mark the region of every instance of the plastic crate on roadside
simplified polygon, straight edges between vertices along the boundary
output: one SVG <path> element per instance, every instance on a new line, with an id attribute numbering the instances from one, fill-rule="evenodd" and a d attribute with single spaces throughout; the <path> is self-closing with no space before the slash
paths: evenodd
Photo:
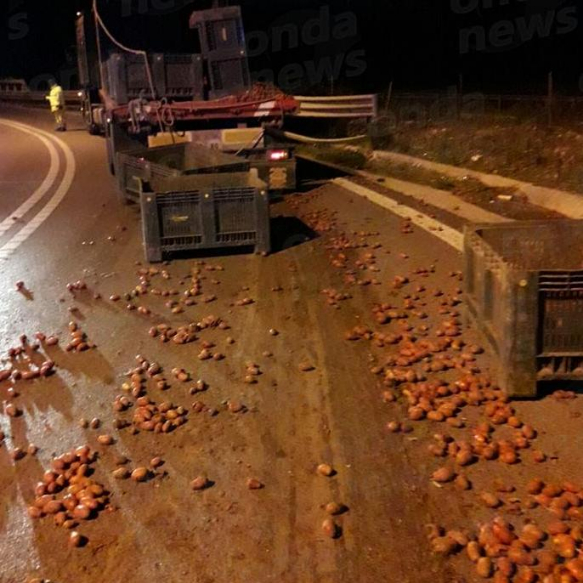
<path id="1" fill-rule="evenodd" d="M 118 174 L 119 190 L 124 201 L 139 201 L 141 189 L 140 180 L 149 181 L 153 179 L 183 175 L 204 174 L 214 174 L 232 172 L 245 172 L 249 170 L 251 165 L 247 160 L 196 144 L 190 143 L 181 143 L 173 145 L 150 148 L 143 148 L 139 150 L 118 153 Z"/>
<path id="2" fill-rule="evenodd" d="M 258 179 L 256 170 L 245 172 L 189 175 L 153 178 L 149 181 L 139 180 L 144 245 L 147 260 L 151 262 L 161 262 L 165 254 L 180 251 L 232 247 L 253 246 L 256 252 L 270 252 L 270 227 L 269 198 L 265 183 Z"/>
<path id="3" fill-rule="evenodd" d="M 499 225 L 474 225 L 465 228 L 465 283 L 467 316 L 477 329 L 494 356 L 493 371 L 495 380 L 511 397 L 526 398 L 536 397 L 539 383 L 545 381 L 569 381 L 583 385 L 583 221 L 553 220 Z"/>

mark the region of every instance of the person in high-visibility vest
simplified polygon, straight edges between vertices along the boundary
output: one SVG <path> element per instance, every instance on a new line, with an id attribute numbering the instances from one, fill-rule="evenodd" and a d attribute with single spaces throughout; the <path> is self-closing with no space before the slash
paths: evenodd
<path id="1" fill-rule="evenodd" d="M 66 131 L 65 110 L 65 103 L 63 89 L 52 79 L 49 84 L 50 86 L 50 91 L 46 98 L 50 104 L 51 111 L 54 115 L 56 124 L 57 124 L 56 131 Z"/>

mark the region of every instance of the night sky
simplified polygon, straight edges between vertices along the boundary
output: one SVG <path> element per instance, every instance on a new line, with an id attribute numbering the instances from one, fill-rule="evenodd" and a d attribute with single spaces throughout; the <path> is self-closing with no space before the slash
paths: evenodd
<path id="1" fill-rule="evenodd" d="M 299 0 L 240 0 L 251 54 L 251 68 L 260 79 L 272 80 L 289 91 L 384 91 L 393 80 L 395 90 L 443 90 L 458 83 L 461 73 L 465 89 L 510 93 L 539 93 L 545 91 L 548 70 L 553 70 L 557 89 L 563 93 L 580 94 L 583 76 L 583 4 L 576 0 L 332 0 L 328 3 Z M 88 9 L 90 0 L 2 0 L 0 51 L 0 76 L 23 77 L 33 84 L 38 84 L 49 75 L 56 75 L 64 86 L 75 84 L 74 20 L 76 11 Z M 192 51 L 193 41 L 188 26 L 188 17 L 193 10 L 209 7 L 211 1 L 185 0 L 99 0 L 103 18 L 122 42 L 137 48 L 183 52 Z"/>

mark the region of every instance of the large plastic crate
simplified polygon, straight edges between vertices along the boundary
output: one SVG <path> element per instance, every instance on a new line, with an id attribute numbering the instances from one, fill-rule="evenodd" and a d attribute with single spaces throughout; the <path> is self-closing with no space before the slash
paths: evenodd
<path id="1" fill-rule="evenodd" d="M 176 100 L 184 99 L 193 100 L 202 100 L 204 96 L 204 80 L 202 56 L 198 54 L 167 54 L 157 53 L 152 56 L 153 63 L 152 70 L 154 82 L 158 95 Z"/>
<path id="2" fill-rule="evenodd" d="M 258 179 L 256 171 L 239 173 L 183 176 L 164 178 L 154 178 L 150 182 L 140 181 L 142 189 L 140 196 L 145 254 L 149 262 L 161 262 L 164 255 L 172 252 L 231 247 L 253 246 L 256 252 L 268 253 L 270 249 L 270 222 L 268 194 L 265 183 Z"/>
<path id="3" fill-rule="evenodd" d="M 173 100 L 198 100 L 204 97 L 204 80 L 202 55 L 196 54 L 168 54 L 156 53 L 148 57 L 156 98 L 167 97 Z M 113 52 L 105 64 L 107 88 L 109 94 L 117 104 L 126 104 L 131 100 L 144 96 L 151 99 L 151 89 L 144 57 L 141 55 Z"/>
<path id="4" fill-rule="evenodd" d="M 545 381 L 570 381 L 583 383 L 583 221 L 558 220 L 499 225 L 480 225 L 465 227 L 465 279 L 467 315 L 495 357 L 492 371 L 497 382 L 512 397 L 528 398 L 536 396 L 539 383 Z"/>
<path id="5" fill-rule="evenodd" d="M 246 53 L 242 50 L 235 53 L 226 53 L 208 58 L 208 66 L 210 85 L 209 97 L 212 99 L 217 99 L 242 92 L 250 87 L 251 83 L 250 73 Z"/>
<path id="6" fill-rule="evenodd" d="M 243 91 L 250 87 L 251 82 L 241 10 L 238 6 L 225 6 L 194 12 L 190 19 L 190 27 L 198 32 L 201 53 L 207 64 L 209 83 L 209 99 L 216 99 Z"/>
<path id="7" fill-rule="evenodd" d="M 119 104 L 124 104 L 133 99 L 143 96 L 150 98 L 152 97 L 144 57 L 141 55 L 115 52 L 110 55 L 105 64 L 107 90 L 112 99 Z"/>
<path id="8" fill-rule="evenodd" d="M 238 172 L 247 172 L 250 168 L 250 164 L 247 160 L 199 145 L 191 143 L 182 143 L 174 145 L 151 148 L 145 148 L 133 151 L 117 153 L 117 174 L 119 190 L 123 201 L 139 201 L 142 186 L 140 181 L 150 181 L 154 179 L 176 176 L 199 174 L 212 174 Z"/>
<path id="9" fill-rule="evenodd" d="M 226 6 L 195 12 L 190 16 L 189 27 L 198 31 L 202 53 L 207 57 L 218 51 L 236 51 L 245 48 L 245 38 L 241 10 L 239 6 Z"/>

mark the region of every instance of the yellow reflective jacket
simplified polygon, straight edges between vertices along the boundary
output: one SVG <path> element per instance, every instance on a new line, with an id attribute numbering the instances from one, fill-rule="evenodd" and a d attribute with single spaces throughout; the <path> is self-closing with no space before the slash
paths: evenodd
<path id="1" fill-rule="evenodd" d="M 53 112 L 58 110 L 59 108 L 64 107 L 64 99 L 63 90 L 60 86 L 56 85 L 51 89 L 50 93 L 46 97 L 50 104 L 51 110 Z"/>

